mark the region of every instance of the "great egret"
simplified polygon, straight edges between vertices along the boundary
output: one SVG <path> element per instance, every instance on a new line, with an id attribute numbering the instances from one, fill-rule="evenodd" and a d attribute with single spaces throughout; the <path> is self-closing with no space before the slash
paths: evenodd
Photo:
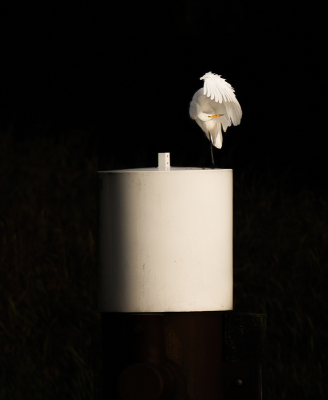
<path id="1" fill-rule="evenodd" d="M 194 95 L 190 104 L 189 114 L 192 119 L 194 119 L 204 132 L 206 136 L 211 142 L 211 149 L 212 165 L 214 169 L 214 159 L 212 145 L 220 149 L 223 141 L 221 128 L 221 124 L 224 131 L 232 124 L 239 125 L 242 115 L 242 111 L 240 105 L 235 96 L 234 90 L 228 82 L 219 75 L 209 72 L 199 79 L 204 81 L 204 87 L 198 90 Z"/>

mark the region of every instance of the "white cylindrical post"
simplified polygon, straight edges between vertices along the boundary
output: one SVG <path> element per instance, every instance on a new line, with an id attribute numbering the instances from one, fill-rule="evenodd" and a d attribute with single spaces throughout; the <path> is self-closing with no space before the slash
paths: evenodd
<path id="1" fill-rule="evenodd" d="M 232 170 L 221 169 L 175 168 L 169 166 L 169 153 L 162 153 L 159 157 L 159 168 L 132 169 L 100 172 L 100 235 L 99 264 L 100 268 L 98 305 L 100 312 L 130 312 L 135 313 L 158 312 L 219 311 L 232 309 L 233 294 L 232 257 Z"/>

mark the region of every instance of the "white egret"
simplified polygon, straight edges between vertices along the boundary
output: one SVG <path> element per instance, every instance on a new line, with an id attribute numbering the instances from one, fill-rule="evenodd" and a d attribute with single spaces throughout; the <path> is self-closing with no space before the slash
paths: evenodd
<path id="1" fill-rule="evenodd" d="M 211 142 L 211 150 L 212 164 L 214 169 L 214 162 L 212 145 L 220 149 L 223 142 L 221 125 L 224 131 L 232 124 L 239 125 L 242 115 L 242 111 L 239 103 L 236 98 L 233 87 L 219 75 L 209 72 L 199 79 L 204 81 L 204 87 L 198 90 L 194 95 L 190 104 L 189 114 L 192 119 L 194 119 L 204 132 L 206 136 Z"/>

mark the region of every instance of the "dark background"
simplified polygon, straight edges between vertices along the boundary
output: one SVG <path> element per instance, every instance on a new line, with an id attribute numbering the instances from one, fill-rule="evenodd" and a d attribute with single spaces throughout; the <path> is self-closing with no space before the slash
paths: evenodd
<path id="1" fill-rule="evenodd" d="M 268 399 L 327 399 L 328 332 L 327 223 L 328 208 L 326 140 L 326 25 L 324 9 L 314 2 L 248 1 L 179 0 L 174 2 L 112 2 L 102 5 L 39 2 L 34 7 L 28 3 L 0 2 L 0 392 L 0 399 L 99 399 L 101 384 L 101 327 L 97 304 L 97 170 L 157 166 L 157 152 L 170 152 L 172 166 L 203 166 L 203 147 L 208 144 L 199 126 L 189 118 L 189 104 L 193 95 L 203 84 L 199 78 L 209 71 L 222 75 L 234 88 L 243 111 L 242 123 L 223 134 L 223 149 L 214 151 L 217 165 L 234 171 L 234 311 L 267 314 L 267 375 Z M 209 148 L 205 162 L 210 166 Z"/>
<path id="2" fill-rule="evenodd" d="M 197 165 L 204 136 L 201 130 L 189 117 L 188 109 L 192 96 L 202 85 L 201 76 L 209 71 L 222 75 L 234 87 L 243 111 L 241 126 L 231 128 L 225 133 L 223 149 L 215 152 L 218 165 L 244 170 L 254 164 L 259 171 L 271 169 L 277 172 L 293 168 L 296 186 L 311 182 L 322 190 L 323 174 L 328 171 L 325 159 L 325 111 L 323 105 L 324 88 L 327 80 L 324 73 L 325 41 L 324 26 L 321 22 L 324 12 L 313 3 L 291 2 L 232 1 L 196 0 L 192 1 L 160 2 L 108 2 L 104 5 L 81 3 L 77 5 L 56 3 L 52 5 L 2 5 L 1 20 L 1 124 L 3 129 L 10 124 L 16 137 L 55 135 L 60 131 L 79 128 L 91 132 L 91 144 L 97 148 L 103 165 L 111 157 L 113 165 L 134 166 L 142 161 L 143 166 L 156 166 L 158 152 L 171 152 L 172 164 Z M 220 162 L 228 155 L 229 165 Z"/>

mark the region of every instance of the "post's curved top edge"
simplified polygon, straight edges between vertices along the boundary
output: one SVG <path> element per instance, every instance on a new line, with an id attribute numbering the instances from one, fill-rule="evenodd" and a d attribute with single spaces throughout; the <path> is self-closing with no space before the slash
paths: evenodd
<path id="1" fill-rule="evenodd" d="M 152 167 L 154 168 L 144 168 L 128 169 L 114 170 L 102 171 L 98 171 L 96 172 L 100 174 L 109 173 L 123 173 L 144 172 L 155 172 L 162 173 L 183 172 L 226 172 L 233 171 L 232 169 L 228 169 L 214 168 L 216 169 L 208 168 L 184 167 L 170 167 L 170 170 L 161 170 L 156 167 Z"/>

